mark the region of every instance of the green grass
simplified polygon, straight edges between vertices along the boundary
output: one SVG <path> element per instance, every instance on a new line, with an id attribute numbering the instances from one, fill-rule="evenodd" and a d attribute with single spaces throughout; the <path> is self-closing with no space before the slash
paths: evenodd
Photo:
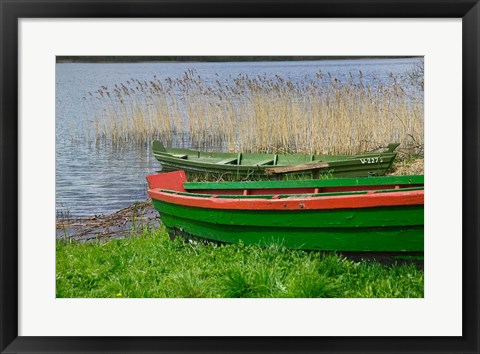
<path id="1" fill-rule="evenodd" d="M 141 236 L 111 241 L 104 243 L 96 242 L 84 243 L 59 240 L 56 245 L 56 294 L 58 298 L 86 297 L 101 298 L 129 297 L 134 298 L 197 298 L 201 297 L 218 298 L 230 297 L 234 298 L 285 297 L 309 298 L 316 297 L 330 298 L 335 297 L 423 297 L 424 272 L 411 264 L 387 266 L 374 261 L 355 262 L 335 254 L 287 250 L 279 246 L 264 248 L 239 244 L 235 245 L 193 244 L 178 238 L 171 241 L 163 228 L 152 230 L 145 230 Z"/>

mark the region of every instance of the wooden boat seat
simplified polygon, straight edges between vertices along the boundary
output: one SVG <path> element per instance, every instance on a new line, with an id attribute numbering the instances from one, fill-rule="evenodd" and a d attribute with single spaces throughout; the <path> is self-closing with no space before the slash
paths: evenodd
<path id="1" fill-rule="evenodd" d="M 184 154 L 173 154 L 171 155 L 177 158 L 183 159 L 187 159 L 188 157 L 188 155 Z"/>
<path id="2" fill-rule="evenodd" d="M 215 163 L 217 164 L 237 164 L 238 160 L 238 158 L 229 158 L 222 160 L 218 162 Z"/>
<path id="3" fill-rule="evenodd" d="M 319 161 L 317 162 L 312 162 L 298 165 L 284 166 L 269 168 L 265 168 L 265 175 L 281 174 L 295 172 L 314 171 L 316 170 L 328 168 L 329 164 L 325 162 Z"/>
<path id="4" fill-rule="evenodd" d="M 265 160 L 257 162 L 256 164 L 257 166 L 268 165 L 273 165 L 274 163 L 274 159 L 265 159 Z"/>

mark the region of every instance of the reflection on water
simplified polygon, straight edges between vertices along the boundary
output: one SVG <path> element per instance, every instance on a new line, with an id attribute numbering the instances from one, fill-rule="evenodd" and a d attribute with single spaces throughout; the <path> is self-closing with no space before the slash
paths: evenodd
<path id="1" fill-rule="evenodd" d="M 56 204 L 57 212 L 68 212 L 74 216 L 85 216 L 109 213 L 146 198 L 146 175 L 159 170 L 159 165 L 151 153 L 148 145 L 124 144 L 119 146 L 99 145 L 85 142 L 85 136 L 90 134 L 87 109 L 94 109 L 95 102 L 86 105 L 83 97 L 103 86 L 111 87 L 131 79 L 150 80 L 155 76 L 161 80 L 169 77 L 173 79 L 180 77 L 189 69 L 194 69 L 208 84 L 219 80 L 225 83 L 231 83 L 239 74 L 252 76 L 263 75 L 268 78 L 279 75 L 294 82 L 313 79 L 319 70 L 343 81 L 348 81 L 351 73 L 357 74 L 361 69 L 364 83 L 373 85 L 387 82 L 390 74 L 401 76 L 413 68 L 420 59 L 412 58 L 409 59 L 378 59 L 311 61 L 307 62 L 217 63 L 146 63 L 124 64 L 56 64 Z M 172 146 L 185 146 L 189 140 L 184 137 L 174 136 Z"/>

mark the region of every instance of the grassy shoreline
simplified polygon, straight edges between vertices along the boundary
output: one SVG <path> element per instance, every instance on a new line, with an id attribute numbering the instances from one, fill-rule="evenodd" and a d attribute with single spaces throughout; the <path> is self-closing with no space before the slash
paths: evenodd
<path id="1" fill-rule="evenodd" d="M 214 298 L 281 298 L 285 297 L 306 298 L 348 298 L 381 297 L 392 298 L 423 297 L 424 272 L 413 264 L 383 265 L 376 261 L 354 261 L 337 254 L 288 250 L 275 245 L 264 248 L 239 244 L 218 246 L 213 244 L 193 243 L 180 239 L 171 240 L 162 226 L 154 229 L 145 229 L 134 237 L 112 240 L 105 243 L 95 242 L 83 243 L 59 239 L 56 244 L 56 298 L 63 298 Z"/>

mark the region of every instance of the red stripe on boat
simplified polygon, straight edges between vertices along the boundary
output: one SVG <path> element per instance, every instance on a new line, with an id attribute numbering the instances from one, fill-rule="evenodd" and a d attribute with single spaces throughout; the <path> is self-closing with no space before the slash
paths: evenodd
<path id="1" fill-rule="evenodd" d="M 192 207 L 215 209 L 233 209 L 256 210 L 300 210 L 341 209 L 362 208 L 392 206 L 419 205 L 424 205 L 424 191 L 422 190 L 361 194 L 357 195 L 327 196 L 292 197 L 279 199 L 273 199 L 257 198 L 253 199 L 217 198 L 206 198 L 184 195 L 180 195 L 164 192 L 158 189 L 149 189 L 148 194 L 152 199 L 174 204 Z"/>

